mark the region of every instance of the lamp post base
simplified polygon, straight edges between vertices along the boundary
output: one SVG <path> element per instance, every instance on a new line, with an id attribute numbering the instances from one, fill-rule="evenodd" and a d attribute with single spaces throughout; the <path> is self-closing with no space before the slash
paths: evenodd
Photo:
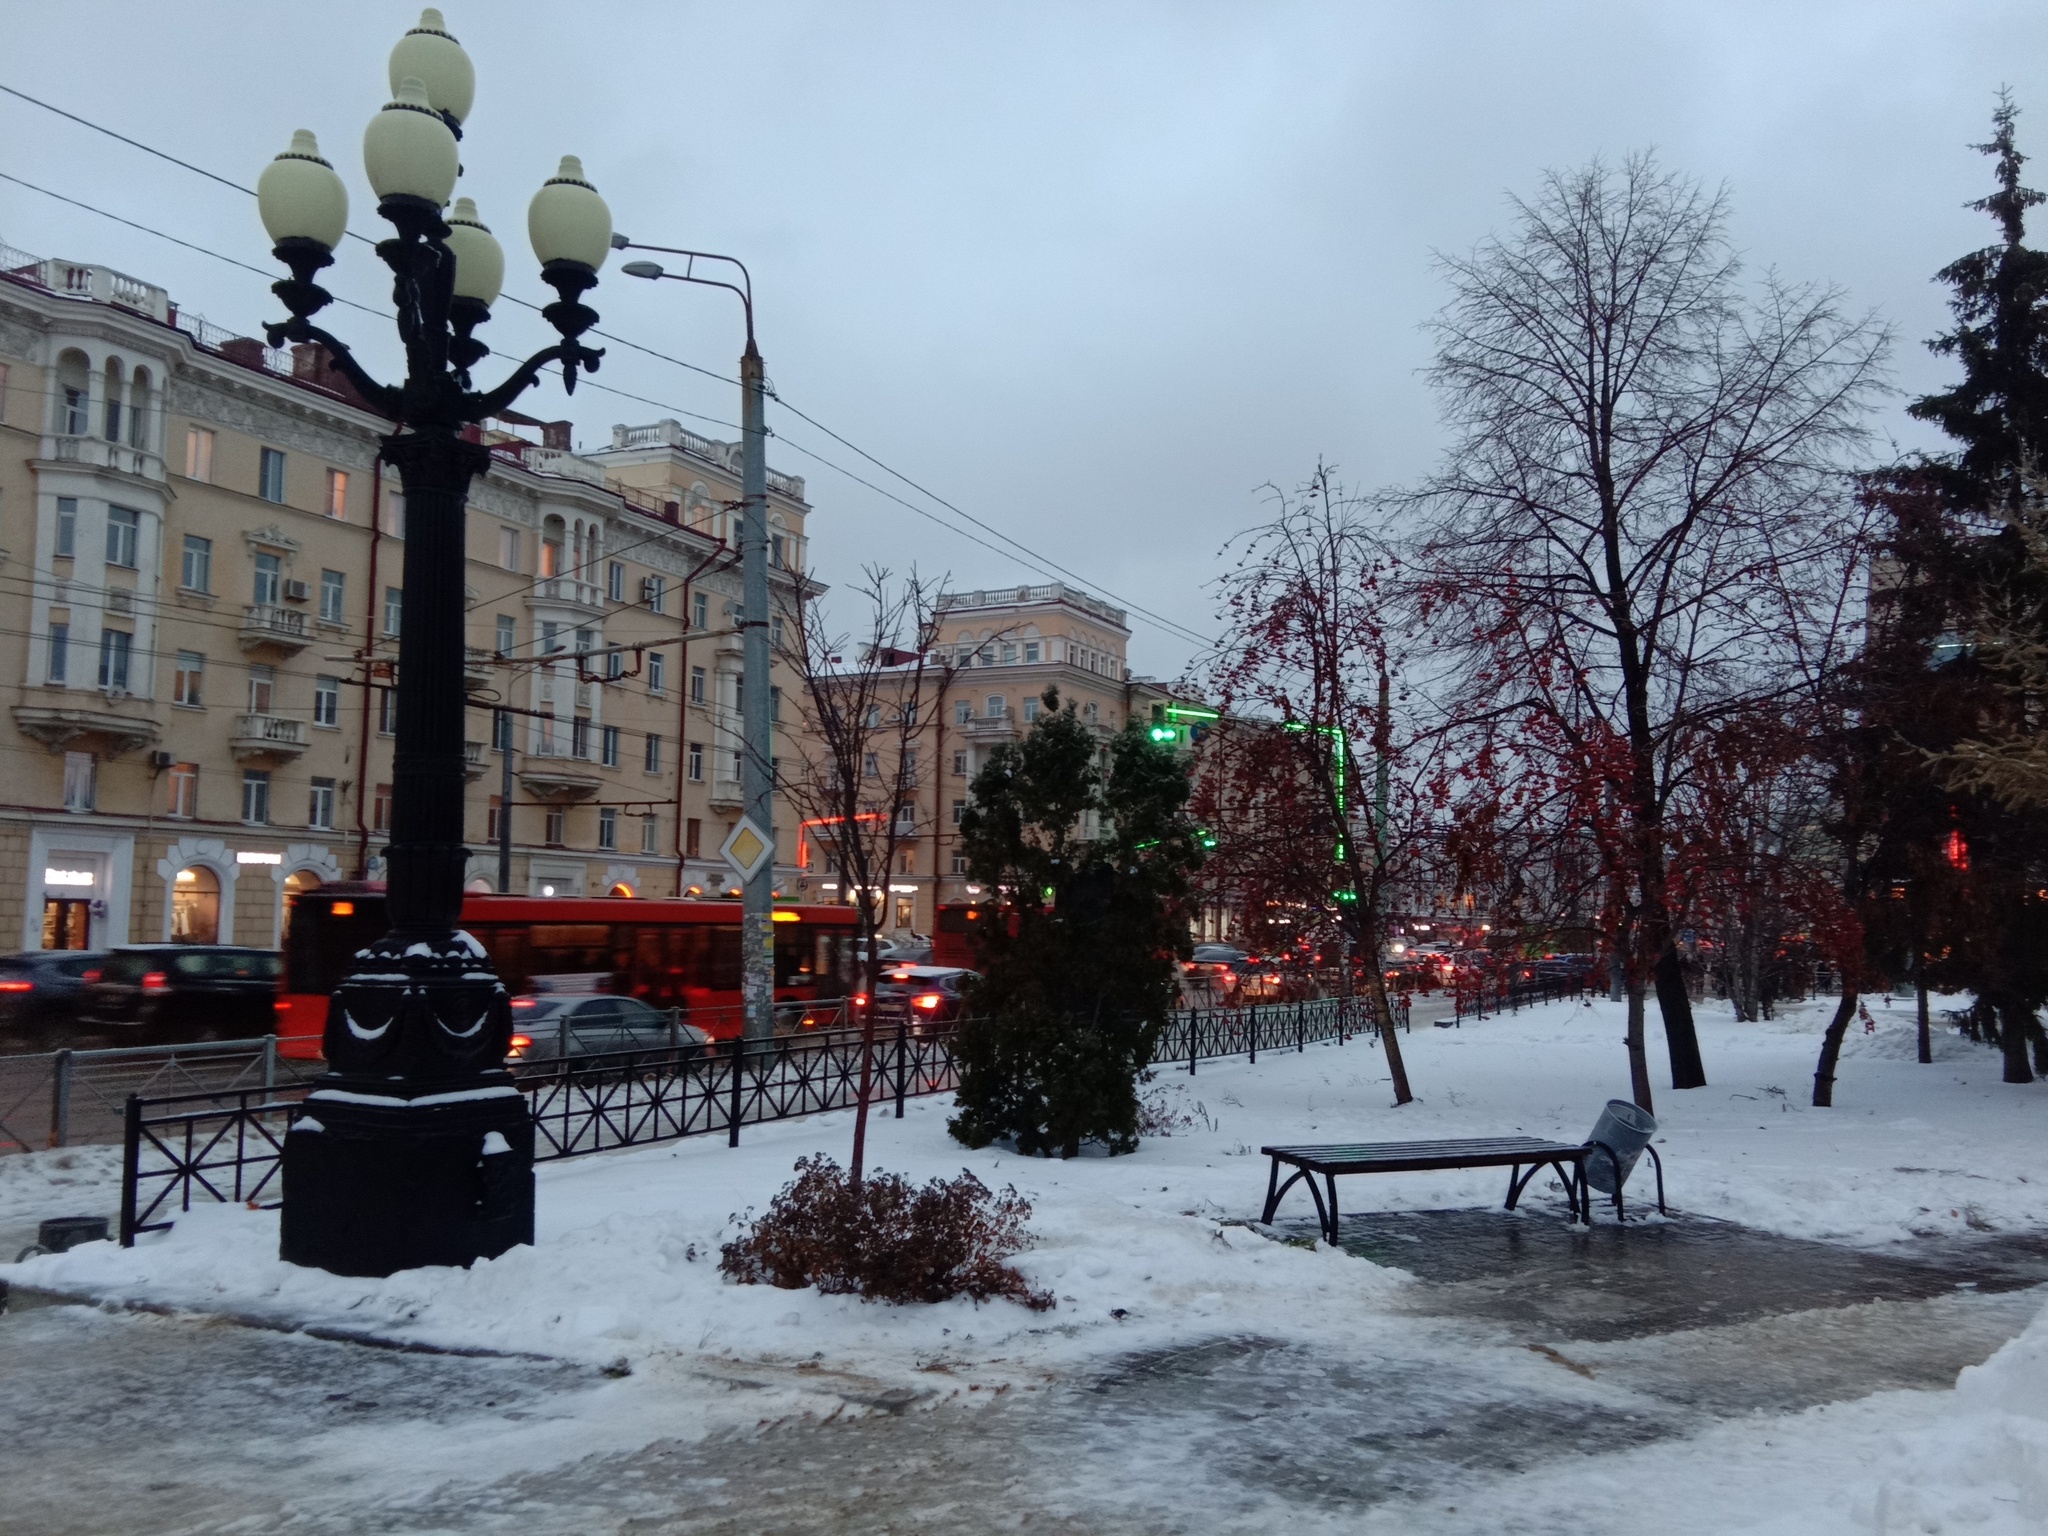
<path id="1" fill-rule="evenodd" d="M 523 1098 L 510 1087 L 486 1097 L 358 1102 L 373 1096 L 336 1090 L 314 1094 L 284 1142 L 281 1258 L 339 1275 L 377 1277 L 421 1266 L 464 1266 L 534 1241 L 533 1128 Z"/>

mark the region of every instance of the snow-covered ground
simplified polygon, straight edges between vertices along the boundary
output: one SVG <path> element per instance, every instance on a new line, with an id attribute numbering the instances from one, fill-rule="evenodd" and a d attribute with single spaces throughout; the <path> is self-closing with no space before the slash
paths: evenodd
<path id="1" fill-rule="evenodd" d="M 626 1360 L 644 1397 L 681 1372 L 714 1379 L 756 1368 L 788 1373 L 790 1411 L 807 1411 L 804 1380 L 860 1381 L 862 1394 L 976 1402 L 1045 1389 L 1114 1356 L 1247 1335 L 1359 1358 L 1413 1339 L 1414 1320 L 1394 1305 L 1410 1277 L 1334 1250 L 1283 1246 L 1233 1223 L 1258 1216 L 1267 1178 L 1261 1143 L 1521 1133 L 1576 1140 L 1627 1082 L 1619 1008 L 1599 1002 L 1560 1005 L 1402 1037 L 1417 1103 L 1393 1109 L 1383 1055 L 1361 1041 L 1159 1074 L 1155 1090 L 1183 1124 L 1126 1158 L 1050 1162 L 958 1147 L 946 1134 L 947 1101 L 913 1101 L 904 1121 L 878 1114 L 869 1137 L 873 1163 L 920 1179 L 969 1167 L 991 1187 L 1014 1183 L 1034 1204 L 1035 1246 L 1016 1262 L 1060 1301 L 1047 1315 L 1006 1304 L 899 1308 L 724 1282 L 716 1259 L 740 1212 L 765 1206 L 804 1152 L 846 1153 L 847 1114 L 746 1130 L 739 1150 L 705 1139 L 548 1164 L 539 1175 L 539 1243 L 468 1270 L 413 1271 L 384 1280 L 348 1280 L 280 1263 L 275 1212 L 200 1207 L 130 1251 L 103 1244 L 0 1269 L 0 1278 L 99 1298 L 599 1364 Z M 1813 1002 L 1764 1025 L 1737 1025 L 1710 1004 L 1701 1021 L 1711 1087 L 1657 1098 L 1672 1206 L 1796 1237 L 1869 1245 L 1922 1236 L 2048 1227 L 2048 1086 L 2003 1086 L 1997 1054 L 1940 1032 L 1934 1066 L 1914 1063 L 1909 1006 L 1875 1007 L 1876 1034 L 1851 1033 L 1830 1111 L 1806 1107 L 1825 1003 Z M 1502 1514 L 1556 1508 L 1561 1529 L 1606 1528 L 1585 1513 L 1605 1501 L 1650 1530 L 2040 1529 L 2048 1516 L 2048 1324 L 2039 1323 L 1950 1393 L 1890 1393 L 1797 1416 L 1737 1420 L 1684 1440 L 1538 1469 L 1463 1502 L 1462 1527 L 1493 1498 Z M 95 1153 L 0 1158 L 0 1222 L 112 1207 L 111 1162 Z M 1487 1171 L 1348 1180 L 1342 1188 L 1348 1210 L 1497 1205 L 1505 1175 Z M 708 1433 L 723 1423 L 715 1396 L 676 1412 L 626 1415 L 646 1437 Z M 519 1448 L 520 1464 L 588 1453 L 588 1438 L 564 1432 Z M 1538 1182 L 1524 1220 L 1556 1220 L 1563 1208 Z M 621 1415 L 607 1413 L 606 1444 L 617 1449 Z M 1298 1189 L 1282 1218 L 1309 1210 Z M 1647 1163 L 1629 1191 L 1645 1199 Z"/>

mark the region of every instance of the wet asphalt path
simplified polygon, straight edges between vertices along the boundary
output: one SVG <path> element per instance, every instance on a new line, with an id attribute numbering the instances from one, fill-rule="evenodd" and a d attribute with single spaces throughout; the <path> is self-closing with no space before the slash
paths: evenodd
<path id="1" fill-rule="evenodd" d="M 619 1387 L 595 1371 L 553 1362 L 409 1355 L 183 1320 L 50 1308 L 0 1318 L 0 1534 L 16 1536 L 125 1532 L 489 1533 L 1024 1532 L 1207 1532 L 1306 1529 L 1424 1500 L 1441 1510 L 1475 1482 L 1688 1433 L 1729 1414 L 1791 1410 L 1895 1387 L 1942 1388 L 2026 1324 L 2048 1282 L 2048 1235 L 2006 1235 L 1875 1253 L 1784 1239 L 1698 1218 L 1580 1233 L 1544 1217 L 1475 1210 L 1350 1218 L 1344 1246 L 1419 1277 L 1396 1305 L 1409 1324 L 1357 1357 L 1258 1338 L 1221 1338 L 1114 1361 L 1098 1374 L 976 1410 L 850 1402 L 851 1413 L 580 1458 L 548 1471 L 451 1481 L 414 1466 L 381 1478 L 336 1453 L 359 1428 L 407 1430 L 410 1444 L 461 1446 L 504 1427 L 577 1421 Z M 677 1391 L 748 1390 L 680 1380 Z"/>

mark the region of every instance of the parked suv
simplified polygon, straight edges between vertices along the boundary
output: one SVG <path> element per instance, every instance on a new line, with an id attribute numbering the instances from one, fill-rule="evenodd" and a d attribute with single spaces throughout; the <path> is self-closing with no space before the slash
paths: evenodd
<path id="1" fill-rule="evenodd" d="M 101 951 L 51 950 L 0 957 L 0 1053 L 41 1051 L 71 1044 L 69 1027 L 76 1019 L 88 971 L 99 967 L 107 957 Z"/>
<path id="2" fill-rule="evenodd" d="M 166 944 L 117 948 L 86 972 L 81 1021 L 107 1036 L 139 1045 L 254 1038 L 274 1032 L 281 963 L 278 952 L 239 947 Z"/>
<path id="3" fill-rule="evenodd" d="M 909 1020 L 913 1028 L 921 1030 L 940 1025 L 950 1025 L 963 1016 L 965 1005 L 964 990 L 980 980 L 978 974 L 964 968 L 925 966 L 896 966 L 883 970 L 875 999 L 875 1014 L 878 1021 Z"/>

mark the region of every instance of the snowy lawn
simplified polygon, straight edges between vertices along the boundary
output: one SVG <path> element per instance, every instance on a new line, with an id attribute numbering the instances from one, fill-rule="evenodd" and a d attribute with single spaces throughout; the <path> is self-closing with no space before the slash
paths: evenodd
<path id="1" fill-rule="evenodd" d="M 1118 1353 L 1243 1334 L 1361 1354 L 1418 1326 L 1384 1304 L 1408 1277 L 1328 1248 L 1287 1247 L 1231 1223 L 1258 1217 L 1268 1175 L 1260 1144 L 1522 1133 L 1577 1141 L 1627 1081 L 1619 1007 L 1569 1003 L 1402 1037 L 1418 1103 L 1394 1110 L 1382 1054 L 1362 1041 L 1159 1073 L 1154 1088 L 1185 1122 L 1128 1157 L 1052 1162 L 959 1147 L 944 1132 L 949 1100 L 912 1101 L 904 1121 L 879 1111 L 869 1134 L 872 1163 L 919 1179 L 969 1168 L 994 1189 L 1013 1183 L 1033 1202 L 1035 1245 L 1016 1262 L 1060 1301 L 1048 1315 L 1008 1303 L 899 1307 L 724 1282 L 716 1265 L 737 1213 L 765 1206 L 804 1152 L 847 1153 L 850 1114 L 745 1130 L 740 1150 L 707 1138 L 545 1165 L 539 1176 L 539 1243 L 469 1270 L 415 1270 L 384 1280 L 347 1280 L 278 1261 L 276 1212 L 200 1207 L 129 1251 L 105 1243 L 0 1269 L 0 1277 L 103 1299 L 353 1330 L 428 1343 L 727 1374 L 748 1364 L 853 1375 L 875 1388 L 982 1401 L 1013 1388 L 1031 1390 Z M 1657 1097 L 1671 1205 L 1795 1236 L 1868 1244 L 1920 1235 L 2048 1226 L 2047 1086 L 2002 1086 L 1997 1054 L 1940 1032 L 1934 1066 L 1914 1063 L 1909 1006 L 1876 1007 L 1877 1034 L 1851 1033 L 1830 1112 L 1806 1107 L 1826 1002 L 1810 1002 L 1765 1025 L 1737 1025 L 1710 1003 L 1701 1021 L 1710 1088 Z M 1649 1477 L 1671 1492 L 1674 1529 L 1680 1521 L 1685 1454 L 1717 1464 L 1807 1458 L 1820 1483 L 1890 1468 L 1949 1511 L 2017 1478 L 1979 1525 L 1997 1531 L 2007 1511 L 2048 1501 L 2048 1325 L 2037 1324 L 1953 1404 L 1935 1411 L 1936 1394 L 1892 1394 L 1799 1417 L 1796 1432 L 1737 1422 L 1696 1440 L 1610 1458 L 1614 1477 Z M 1504 1170 L 1347 1179 L 1348 1211 L 1498 1204 Z M 105 1159 L 41 1154 L 0 1160 L 0 1212 L 70 1214 Z M 1562 1200 L 1539 1177 L 1525 1200 L 1525 1220 L 1562 1220 Z M 1905 1456 L 1889 1435 L 1938 1420 L 1949 1427 Z M 1501 1372 L 1549 1368 L 1520 1350 L 1502 1354 Z M 1640 1211 L 1649 1194 L 1646 1162 L 1629 1189 Z M 1311 1214 L 1298 1187 L 1280 1219 Z M 1584 1463 L 1531 1476 L 1585 1477 Z"/>

